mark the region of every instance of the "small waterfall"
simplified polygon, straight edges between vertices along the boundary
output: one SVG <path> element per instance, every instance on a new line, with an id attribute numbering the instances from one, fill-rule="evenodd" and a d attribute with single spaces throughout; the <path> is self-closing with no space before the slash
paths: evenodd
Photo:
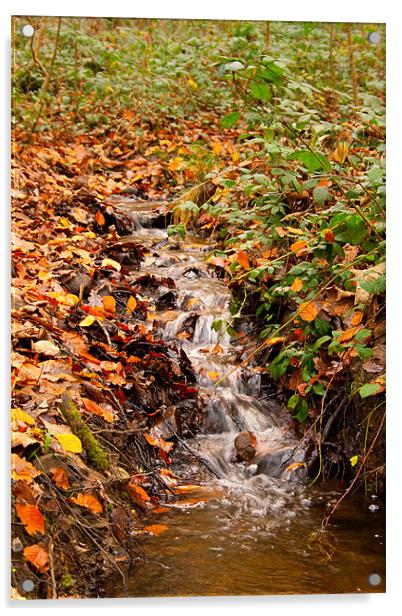
<path id="1" fill-rule="evenodd" d="M 193 339 L 193 344 L 206 344 L 206 345 L 219 343 L 221 347 L 228 347 L 230 344 L 230 336 L 226 331 L 224 324 L 221 325 L 217 332 L 212 326 L 217 319 L 213 315 L 209 314 L 207 315 L 200 315 L 196 323 Z"/>
<path id="2" fill-rule="evenodd" d="M 200 243 L 186 248 L 186 241 L 169 243 L 166 232 L 151 226 L 158 216 L 145 203 L 131 206 L 129 212 L 142 242 L 155 248 L 144 268 L 152 268 L 153 273 L 171 277 L 176 283 L 176 306 L 178 310 L 170 321 L 164 318 L 161 310 L 161 333 L 166 341 L 174 341 L 182 347 L 198 376 L 200 399 L 203 403 L 203 419 L 199 435 L 189 442 L 190 446 L 214 473 L 227 483 L 231 490 L 244 491 L 250 504 L 255 498 L 261 504 L 261 494 L 257 495 L 256 489 L 265 494 L 259 482 L 252 475 L 257 472 L 269 477 L 285 479 L 296 479 L 305 472 L 305 450 L 287 433 L 289 422 L 283 418 L 283 409 L 276 402 L 259 400 L 261 384 L 261 374 L 250 366 L 241 367 L 234 364 L 231 337 L 226 330 L 230 317 L 229 309 L 230 293 L 224 281 L 211 277 Z M 239 457 L 235 444 L 236 437 L 242 432 L 251 433 L 255 443 L 251 449 L 252 459 Z M 156 241 L 164 234 L 159 255 L 155 260 Z"/>

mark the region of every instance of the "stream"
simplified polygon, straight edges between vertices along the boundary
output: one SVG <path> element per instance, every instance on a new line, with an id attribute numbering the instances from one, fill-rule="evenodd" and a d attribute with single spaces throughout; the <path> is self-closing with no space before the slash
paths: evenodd
<path id="1" fill-rule="evenodd" d="M 175 309 L 152 310 L 160 326 L 160 334 L 167 341 L 174 341 L 183 348 L 197 376 L 199 395 L 204 411 L 200 433 L 177 446 L 174 460 L 179 459 L 180 483 L 184 484 L 182 493 L 160 513 L 147 515 L 146 524 L 167 525 L 167 530 L 158 536 L 142 536 L 141 543 L 146 557 L 128 576 L 126 584 L 116 583 L 108 596 L 120 597 L 283 594 L 385 592 L 385 512 L 379 499 L 351 495 L 345 500 L 333 516 L 329 529 L 330 544 L 319 543 L 321 522 L 345 489 L 340 482 L 328 481 L 307 487 L 307 452 L 289 430 L 289 415 L 275 399 L 261 396 L 261 372 L 253 367 L 234 369 L 239 347 L 226 331 L 225 322 L 229 321 L 230 292 L 224 281 L 214 276 L 214 270 L 207 262 L 207 257 L 214 246 L 191 234 L 186 235 L 185 241 L 168 238 L 166 229 L 160 227 L 160 210 L 148 202 L 119 198 L 114 207 L 132 218 L 135 229 L 132 234 L 120 241 L 136 241 L 148 249 L 138 275 L 148 274 L 160 280 L 173 279 L 175 284 Z M 234 444 L 235 437 L 246 430 L 256 436 L 255 453 L 251 460 L 239 459 Z"/>

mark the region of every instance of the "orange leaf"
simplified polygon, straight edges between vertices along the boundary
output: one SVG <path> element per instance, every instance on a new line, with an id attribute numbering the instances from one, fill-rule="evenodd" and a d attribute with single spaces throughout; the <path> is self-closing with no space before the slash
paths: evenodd
<path id="1" fill-rule="evenodd" d="M 23 553 L 26 560 L 38 571 L 42 573 L 47 571 L 49 567 L 48 563 L 49 561 L 49 557 L 47 551 L 42 547 L 36 544 L 29 546 L 25 547 Z"/>
<path id="2" fill-rule="evenodd" d="M 105 222 L 105 218 L 103 214 L 100 210 L 98 210 L 95 215 L 95 219 L 98 225 L 100 226 L 104 226 Z"/>
<path id="3" fill-rule="evenodd" d="M 26 532 L 30 535 L 34 534 L 36 532 L 43 534 L 45 531 L 45 525 L 44 518 L 42 514 L 39 509 L 35 506 L 30 504 L 23 504 L 17 503 L 15 508 L 20 519 L 23 524 L 24 524 Z"/>
<path id="4" fill-rule="evenodd" d="M 339 337 L 337 341 L 341 343 L 349 341 L 354 337 L 357 332 L 359 328 L 357 327 L 353 327 L 346 329 Z"/>
<path id="5" fill-rule="evenodd" d="M 102 301 L 105 311 L 109 312 L 114 314 L 116 310 L 116 301 L 114 297 L 112 296 L 103 296 Z"/>
<path id="6" fill-rule="evenodd" d="M 52 478 L 57 487 L 66 490 L 70 488 L 68 477 L 66 471 L 61 467 L 51 467 L 49 470 L 52 475 Z"/>
<path id="7" fill-rule="evenodd" d="M 111 423 L 115 420 L 113 414 L 103 409 L 94 401 L 87 398 L 82 398 L 86 411 L 90 413 L 94 414 L 103 418 L 108 422 Z"/>
<path id="8" fill-rule="evenodd" d="M 307 302 L 303 302 L 300 304 L 298 313 L 301 319 L 308 322 L 314 321 L 318 314 L 318 310 L 316 306 L 313 302 L 309 301 Z"/>
<path id="9" fill-rule="evenodd" d="M 307 242 L 303 240 L 299 240 L 290 245 L 291 252 L 292 251 L 296 253 L 307 246 Z"/>
<path id="10" fill-rule="evenodd" d="M 360 324 L 362 321 L 364 313 L 361 311 L 356 311 L 353 316 L 351 320 L 351 324 L 352 326 L 356 326 Z"/>
<path id="11" fill-rule="evenodd" d="M 138 485 L 131 479 L 129 483 L 127 484 L 126 489 L 131 499 L 136 503 L 141 504 L 145 501 L 146 502 L 150 501 L 150 498 L 146 491 L 140 486 Z"/>
<path id="12" fill-rule="evenodd" d="M 131 294 L 127 302 L 126 309 L 129 315 L 130 314 L 135 310 L 135 309 L 137 305 L 137 301 L 136 300 Z"/>
<path id="13" fill-rule="evenodd" d="M 88 509 L 94 513 L 99 513 L 103 511 L 102 505 L 96 496 L 90 494 L 86 494 L 80 493 L 75 496 L 70 498 L 69 500 L 74 503 L 80 506 Z"/>
<path id="14" fill-rule="evenodd" d="M 212 354 L 219 354 L 223 352 L 223 350 L 221 346 L 217 343 L 216 344 L 212 350 Z"/>
<path id="15" fill-rule="evenodd" d="M 24 481 L 28 483 L 32 483 L 33 479 L 42 473 L 39 470 L 29 462 L 16 454 L 12 454 L 11 458 L 12 466 L 12 479 L 16 480 L 20 480 Z"/>
<path id="16" fill-rule="evenodd" d="M 302 289 L 303 285 L 303 283 L 301 279 L 300 278 L 296 278 L 290 287 L 292 291 L 298 292 Z"/>
<path id="17" fill-rule="evenodd" d="M 147 442 L 152 446 L 157 446 L 157 440 L 149 434 L 145 433 L 144 436 Z"/>
<path id="18" fill-rule="evenodd" d="M 237 257 L 237 261 L 242 268 L 246 269 L 250 269 L 250 264 L 248 256 L 244 251 L 239 251 L 236 256 Z"/>
<path id="19" fill-rule="evenodd" d="M 150 533 L 153 535 L 157 536 L 169 529 L 168 528 L 168 526 L 164 525 L 155 524 L 153 525 L 144 526 L 143 531 Z"/>
<path id="20" fill-rule="evenodd" d="M 278 337 L 274 337 L 267 339 L 266 344 L 266 346 L 271 346 L 282 343 L 283 342 L 287 339 L 286 338 L 285 336 L 276 336 Z"/>

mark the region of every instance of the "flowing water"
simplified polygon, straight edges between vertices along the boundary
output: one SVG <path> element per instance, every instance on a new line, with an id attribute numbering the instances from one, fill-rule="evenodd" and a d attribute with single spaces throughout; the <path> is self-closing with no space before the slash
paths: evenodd
<path id="1" fill-rule="evenodd" d="M 137 241 L 148 249 L 139 274 L 149 274 L 160 280 L 162 294 L 167 278 L 175 282 L 175 309 L 154 310 L 163 339 L 181 344 L 196 373 L 204 417 L 200 433 L 181 446 L 180 477 L 188 489 L 172 503 L 167 503 L 165 513 L 151 516 L 147 524 L 167 525 L 167 530 L 157 537 L 144 537 L 142 542 L 147 558 L 135 568 L 124 587 L 113 588 L 113 596 L 157 596 L 382 592 L 385 588 L 384 510 L 376 499 L 368 500 L 352 496 L 344 501 L 333 517 L 329 536 L 318 533 L 322 520 L 345 488 L 333 481 L 310 489 L 306 481 L 308 456 L 305 449 L 289 431 L 286 411 L 274 400 L 261 397 L 259 370 L 248 367 L 230 371 L 236 364 L 236 341 L 232 341 L 225 324 L 229 322 L 230 292 L 223 281 L 215 277 L 205 258 L 213 247 L 195 236 L 187 235 L 185 241 L 169 240 L 166 230 L 153 226 L 160 220 L 159 209 L 146 203 L 125 201 L 118 206 L 134 220 L 135 232 L 121 241 Z M 239 459 L 234 444 L 235 437 L 242 431 L 250 431 L 256 436 L 255 457 L 249 462 Z"/>

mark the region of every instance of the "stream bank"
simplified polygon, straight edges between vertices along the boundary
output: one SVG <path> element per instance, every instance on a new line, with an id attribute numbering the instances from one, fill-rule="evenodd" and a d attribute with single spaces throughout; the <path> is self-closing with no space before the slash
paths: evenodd
<path id="1" fill-rule="evenodd" d="M 385 591 L 384 511 L 374 494 L 371 500 L 354 495 L 336 512 L 328 533 L 320 533 L 322 521 L 339 499 L 344 489 L 339 481 L 330 481 L 314 487 L 308 485 L 309 472 L 316 453 L 310 439 L 300 440 L 294 431 L 288 410 L 262 384 L 260 367 L 255 362 L 237 369 L 242 352 L 241 344 L 230 336 L 225 326 L 230 320 L 230 291 L 206 258 L 215 246 L 189 233 L 183 241 L 169 239 L 163 226 L 159 206 L 120 198 L 113 206 L 133 220 L 134 231 L 121 242 L 138 243 L 146 248 L 140 271 L 163 284 L 173 279 L 174 286 L 158 291 L 159 298 L 170 298 L 153 315 L 158 333 L 166 343 L 176 342 L 189 361 L 195 376 L 199 411 L 195 433 L 182 440 L 165 417 L 159 424 L 160 435 L 176 439 L 176 450 L 172 462 L 172 485 L 179 497 L 172 501 L 168 497 L 157 514 L 150 511 L 146 514 L 147 523 L 163 530 L 143 539 L 145 558 L 127 577 L 125 583 L 106 589 L 107 596 L 166 596 L 379 592 Z M 251 456 L 244 455 L 234 444 L 239 435 L 252 435 L 253 446 Z"/>

